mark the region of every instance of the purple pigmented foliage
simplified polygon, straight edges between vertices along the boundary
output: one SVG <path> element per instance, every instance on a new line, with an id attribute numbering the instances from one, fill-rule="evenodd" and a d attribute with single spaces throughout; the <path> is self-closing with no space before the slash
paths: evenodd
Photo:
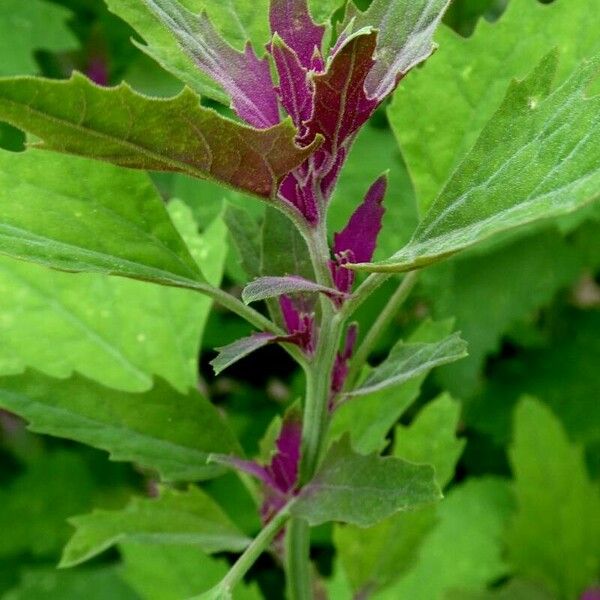
<path id="1" fill-rule="evenodd" d="M 109 85 L 109 73 L 108 62 L 104 56 L 95 56 L 90 59 L 86 70 L 86 74 L 90 80 L 99 85 L 105 87 Z"/>
<path id="2" fill-rule="evenodd" d="M 587 590 L 583 593 L 580 599 L 581 600 L 600 600 L 600 587 L 595 587 Z"/>
<path id="3" fill-rule="evenodd" d="M 335 396 L 341 392 L 345 384 L 349 369 L 348 363 L 352 357 L 356 343 L 358 334 L 358 328 L 357 324 L 352 324 L 347 331 L 346 338 L 343 350 L 337 354 L 332 376 L 330 406 L 330 410 L 334 410 L 334 402 Z"/>
<path id="4" fill-rule="evenodd" d="M 314 314 L 306 312 L 301 308 L 287 295 L 282 295 L 279 300 L 282 313 L 289 336 L 288 341 L 298 344 L 303 350 L 309 354 L 314 353 L 315 329 Z"/>
<path id="5" fill-rule="evenodd" d="M 303 138 L 307 132 L 306 123 L 311 119 L 313 112 L 313 87 L 308 70 L 301 65 L 295 52 L 288 47 L 283 40 L 276 35 L 270 48 L 279 76 L 279 85 L 276 89 L 283 107 L 291 117 L 298 130 L 298 137 Z"/>
<path id="6" fill-rule="evenodd" d="M 250 43 L 247 44 L 244 52 L 239 52 L 227 44 L 215 29 L 207 15 L 204 13 L 198 16 L 195 44 L 192 48 L 194 58 L 201 69 L 224 88 L 232 100 L 232 106 L 238 116 L 254 127 L 264 129 L 277 125 L 280 121 L 277 95 L 273 87 L 269 63 L 266 58 L 259 59 Z"/>
<path id="7" fill-rule="evenodd" d="M 376 246 L 378 235 L 382 227 L 382 220 L 385 210 L 382 204 L 387 190 L 387 176 L 383 175 L 373 184 L 367 193 L 363 202 L 352 215 L 347 225 L 343 231 L 334 235 L 334 244 L 333 249 L 334 259 L 330 261 L 330 269 L 335 286 L 342 292 L 347 293 L 351 291 L 355 276 L 354 272 L 343 266 L 349 263 L 368 262 L 372 259 Z"/>
<path id="8" fill-rule="evenodd" d="M 319 60 L 325 29 L 325 27 L 315 24 L 310 15 L 307 0 L 271 0 L 270 17 L 271 30 L 273 34 L 278 34 L 297 56 L 301 65 L 310 71 L 323 62 Z"/>

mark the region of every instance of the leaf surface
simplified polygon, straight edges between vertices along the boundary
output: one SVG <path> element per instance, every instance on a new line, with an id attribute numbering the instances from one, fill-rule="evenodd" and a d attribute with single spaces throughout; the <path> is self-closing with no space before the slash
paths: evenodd
<path id="1" fill-rule="evenodd" d="M 99 88 L 79 73 L 74 73 L 68 81 L 57 81 L 38 78 L 16 78 L 0 80 L 0 118 L 40 138 L 39 147 L 95 158 L 130 168 L 179 172 L 205 179 L 212 179 L 263 198 L 270 198 L 285 175 L 308 157 L 320 142 L 302 149 L 295 144 L 296 130 L 289 119 L 270 129 L 259 131 L 223 117 L 213 110 L 201 107 L 198 96 L 187 87 L 175 98 L 159 99 L 141 95 L 125 84 L 112 88 Z"/>
<path id="2" fill-rule="evenodd" d="M 246 286 L 242 292 L 242 298 L 245 303 L 248 304 L 261 300 L 273 298 L 283 295 L 289 295 L 307 293 L 321 293 L 332 298 L 339 297 L 344 295 L 337 290 L 318 284 L 310 280 L 295 276 L 288 276 L 286 277 L 262 277 L 257 279 Z"/>
<path id="3" fill-rule="evenodd" d="M 600 175 L 600 152 L 596 140 L 600 132 L 600 96 L 586 97 L 587 89 L 599 73 L 600 57 L 582 63 L 565 83 L 552 90 L 552 83 L 557 73 L 557 56 L 553 53 L 546 57 L 526 79 L 512 84 L 501 107 L 486 126 L 477 142 L 425 215 L 409 244 L 387 260 L 358 267 L 370 271 L 398 272 L 419 268 L 440 260 L 491 236 L 532 222 L 572 212 L 598 198 Z"/>
<path id="4" fill-rule="evenodd" d="M 190 487 L 186 492 L 164 489 L 158 499 L 133 498 L 125 509 L 118 511 L 94 511 L 87 515 L 73 517 L 69 522 L 77 529 L 64 550 L 60 567 L 73 567 L 101 553 L 119 542 L 130 541 L 151 544 L 183 544 L 195 546 L 207 553 L 215 553 L 225 551 L 242 551 L 249 541 L 237 528 L 215 502 L 198 488 Z"/>
<path id="5" fill-rule="evenodd" d="M 349 393 L 350 396 L 357 396 L 383 390 L 395 385 L 405 382 L 429 371 L 435 367 L 461 359 L 467 355 L 467 345 L 457 332 L 439 342 L 425 343 L 408 343 L 401 341 L 394 346 L 385 360 L 371 371 L 360 385 Z"/>
<path id="6" fill-rule="evenodd" d="M 514 77 L 525 77 L 547 52 L 557 47 L 560 51 L 559 80 L 563 80 L 583 58 L 592 56 L 600 50 L 600 41 L 596 33 L 600 25 L 600 17 L 594 0 L 558 0 L 549 4 L 543 4 L 534 0 L 511 0 L 505 12 L 497 22 L 491 23 L 486 19 L 480 19 L 474 33 L 466 39 L 442 24 L 435 36 L 440 47 L 421 69 L 415 70 L 401 83 L 388 110 L 391 125 L 400 143 L 414 182 L 421 211 L 425 213 L 452 173 L 472 147 L 486 124 L 501 104 L 507 88 Z"/>
<path id="7" fill-rule="evenodd" d="M 430 466 L 417 465 L 392 457 L 381 458 L 377 453 L 364 456 L 356 453 L 352 450 L 349 436 L 345 436 L 331 447 L 314 477 L 300 492 L 290 509 L 294 516 L 305 519 L 313 526 L 332 521 L 341 521 L 367 527 L 399 511 L 412 509 L 436 502 L 441 498 L 440 490 L 435 483 L 433 470 Z"/>
<path id="8" fill-rule="evenodd" d="M 135 462 L 144 467 L 158 471 L 163 479 L 189 481 L 213 476 L 219 471 L 213 466 L 206 466 L 209 453 L 238 453 L 239 447 L 230 429 L 215 407 L 194 390 L 185 395 L 178 393 L 160 380 L 156 380 L 154 388 L 142 394 L 132 394 L 109 389 L 79 376 L 66 380 L 55 379 L 31 371 L 21 375 L 0 378 L 0 407 L 26 419 L 32 431 L 74 440 L 109 452 L 113 460 Z"/>

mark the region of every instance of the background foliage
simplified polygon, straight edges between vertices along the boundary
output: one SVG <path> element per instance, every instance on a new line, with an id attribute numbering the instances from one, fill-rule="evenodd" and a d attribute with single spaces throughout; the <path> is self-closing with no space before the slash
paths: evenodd
<path id="1" fill-rule="evenodd" d="M 433 462 L 446 499 L 435 507 L 393 516 L 366 530 L 353 525 L 316 528 L 314 554 L 332 600 L 366 597 L 394 600 L 508 599 L 573 600 L 599 581 L 600 563 L 600 211 L 597 204 L 577 213 L 512 233 L 426 271 L 410 301 L 376 348 L 382 359 L 399 336 L 426 342 L 433 328 L 450 330 L 451 319 L 469 345 L 469 357 L 393 389 L 371 394 L 338 410 L 332 429 L 333 439 L 354 422 L 353 443 L 363 453 L 379 450 L 414 461 Z M 247 334 L 248 325 L 195 293 L 94 274 L 70 276 L 7 258 L 0 258 L 0 392 L 33 396 L 40 378 L 59 378 L 51 403 L 60 407 L 60 391 L 71 385 L 82 398 L 81 411 L 68 422 L 77 430 L 83 415 L 134 422 L 131 394 L 142 394 L 149 407 L 146 416 L 159 438 L 162 430 L 160 403 L 167 395 L 190 425 L 173 443 L 181 453 L 181 464 L 162 464 L 161 475 L 177 480 L 185 464 L 199 480 L 208 475 L 192 461 L 204 451 L 194 428 L 209 427 L 225 452 L 237 442 L 204 405 L 207 396 L 221 408 L 248 456 L 258 454 L 260 440 L 273 418 L 298 397 L 302 379 L 282 350 L 270 346 L 215 379 L 208 364 L 216 348 Z M 30 432 L 7 411 L 0 413 L 0 599 L 180 600 L 208 588 L 222 578 L 233 555 L 260 527 L 252 498 L 233 474 L 187 489 L 159 491 L 143 460 L 157 445 L 156 439 L 135 439 L 124 449 L 117 429 L 100 445 L 116 459 L 135 459 L 137 468 L 108 460 L 107 453 Z M 525 0 L 456 0 L 436 38 L 441 48 L 427 64 L 407 77 L 387 109 L 379 112 L 358 139 L 338 187 L 331 212 L 331 230 L 339 230 L 368 185 L 383 169 L 391 169 L 384 229 L 375 259 L 389 257 L 409 238 L 421 214 L 498 107 L 512 78 L 525 76 L 552 48 L 562 49 L 559 82 L 584 58 L 599 52 L 600 15 L 595 0 L 556 0 L 548 5 Z M 4 0 L 0 5 L 0 75 L 41 74 L 62 79 L 74 69 L 103 76 L 107 84 L 128 81 L 134 89 L 156 96 L 173 95 L 181 85 L 128 40 L 136 35 L 99 0 Z M 98 189 L 110 202 L 111 186 L 126 186 L 132 196 L 159 203 L 159 193 L 207 280 L 236 290 L 262 261 L 273 260 L 267 249 L 253 257 L 228 231 L 240 226 L 254 243 L 277 217 L 236 193 L 180 175 L 143 175 L 97 165 Z M 274 559 L 262 557 L 235 598 L 282 598 L 284 585 Z M 175 511 L 192 543 L 160 537 L 160 515 L 147 512 L 140 497 L 161 495 L 158 510 Z M 9 194 L 17 173 L 3 168 L 2 153 L 22 150 L 22 134 L 0 123 L 0 194 Z M 360 309 L 359 322 L 368 323 L 379 313 L 394 284 L 388 283 Z M 67 519 L 77 515 L 78 532 L 63 557 L 63 564 L 75 564 L 91 553 L 100 555 L 84 566 L 55 571 L 62 549 L 74 531 Z M 75 159 L 48 158 L 57 181 L 72 174 Z M 205 531 L 197 507 L 217 513 L 218 531 Z M 101 406 L 84 403 L 93 386 L 109 386 Z M 53 434 L 67 426 L 64 421 L 37 423 L 32 411 L 33 428 Z M 269 264 L 270 272 L 302 272 L 302 256 L 294 256 L 295 265 Z M 120 518 L 128 524 L 127 536 L 111 535 Z M 251 32 L 259 40 L 267 34 L 258 22 Z M 157 38 L 157 52 L 170 52 Z M 226 14 L 214 19 L 226 28 Z M 110 9 L 127 2 L 106 1 Z M 192 391 L 200 374 L 200 394 Z M 156 544 L 142 544 L 152 534 Z"/>

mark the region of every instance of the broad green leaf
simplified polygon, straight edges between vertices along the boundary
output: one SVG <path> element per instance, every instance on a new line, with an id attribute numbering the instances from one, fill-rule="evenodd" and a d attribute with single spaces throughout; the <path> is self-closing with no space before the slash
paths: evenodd
<path id="1" fill-rule="evenodd" d="M 66 380 L 54 379 L 32 371 L 20 375 L 0 378 L 0 407 L 20 416 L 29 421 L 31 431 L 74 440 L 108 451 L 113 460 L 135 462 L 146 468 L 156 470 L 164 480 L 192 480 L 213 476 L 219 471 L 213 466 L 206 466 L 209 453 L 235 453 L 239 451 L 238 445 L 228 426 L 215 407 L 197 392 L 192 390 L 186 395 L 177 392 L 160 380 L 156 380 L 153 389 L 142 394 L 132 394 L 109 389 L 79 376 Z"/>
<path id="2" fill-rule="evenodd" d="M 384 390 L 398 384 L 403 383 L 430 371 L 432 368 L 458 360 L 467 355 L 467 347 L 465 341 L 461 339 L 459 333 L 455 333 L 450 336 L 437 342 L 427 343 L 409 343 L 401 341 L 394 346 L 385 360 L 371 371 L 360 385 L 349 393 L 350 396 L 358 396 Z"/>
<path id="3" fill-rule="evenodd" d="M 21 582 L 16 588 L 2 596 L 2 600 L 64 600 L 80 600 L 84 598 L 88 600 L 144 600 L 121 579 L 117 567 L 103 567 L 93 569 L 85 569 L 69 572 L 62 572 L 55 569 L 29 569 L 22 574 Z"/>
<path id="4" fill-rule="evenodd" d="M 438 523 L 423 542 L 417 563 L 395 583 L 373 596 L 373 600 L 396 600 L 403 598 L 414 600 L 445 600 L 446 593 L 459 586 L 467 590 L 481 590 L 489 583 L 496 581 L 507 574 L 509 569 L 503 559 L 502 535 L 512 506 L 508 485 L 502 480 L 491 478 L 480 479 L 472 478 L 465 483 L 453 489 L 437 508 Z"/>
<path id="5" fill-rule="evenodd" d="M 332 445 L 314 477 L 301 491 L 289 509 L 293 515 L 307 520 L 313 526 L 332 521 L 340 521 L 367 527 L 399 511 L 410 510 L 434 503 L 442 497 L 439 488 L 435 483 L 433 469 L 429 466 L 413 464 L 393 457 L 380 457 L 375 453 L 368 455 L 359 455 L 352 450 L 349 435 Z"/>
<path id="6" fill-rule="evenodd" d="M 192 285 L 205 279 L 170 219 L 161 199 L 146 176 L 108 165 L 97 164 L 85 159 L 31 150 L 17 154 L 0 150 L 0 253 L 68 271 L 89 271 L 155 281 L 172 285 Z"/>
<path id="7" fill-rule="evenodd" d="M 229 566 L 226 561 L 211 557 L 199 551 L 195 547 L 180 545 L 149 545 L 132 542 L 118 544 L 124 562 L 121 574 L 124 580 L 145 600 L 180 600 L 189 598 L 217 584 L 227 573 Z M 233 600 L 258 600 L 262 598 L 255 584 L 249 586 L 241 582 L 233 591 Z"/>
<path id="8" fill-rule="evenodd" d="M 87 515 L 74 517 L 69 520 L 76 530 L 64 550 L 60 567 L 71 567 L 90 559 L 118 543 L 130 541 L 151 544 L 182 544 L 194 546 L 207 553 L 230 551 L 235 552 L 244 550 L 249 541 L 210 497 L 198 488 L 192 487 L 183 492 L 164 488 L 159 498 L 133 498 L 126 508 L 119 511 L 95 511 Z"/>
<path id="9" fill-rule="evenodd" d="M 2 257 L 0 263 L 0 374 L 17 374 L 30 367 L 54 377 L 67 378 L 74 370 L 107 386 L 128 391 L 145 391 L 153 386 L 153 375 L 162 377 L 181 392 L 196 385 L 198 357 L 202 335 L 211 306 L 210 299 L 193 292 L 97 274 L 72 275 L 49 270 L 40 266 Z M 169 204 L 170 214 L 211 284 L 219 285 L 226 252 L 224 224 L 218 218 L 201 236 L 197 234 L 189 209 L 179 202 Z"/>
<path id="10" fill-rule="evenodd" d="M 296 130 L 289 119 L 272 128 L 259 131 L 223 117 L 213 110 L 201 107 L 199 97 L 188 88 L 174 98 L 160 99 L 144 96 L 133 91 L 126 83 L 114 88 L 99 88 L 79 73 L 74 73 L 69 80 L 63 81 L 24 77 L 0 80 L 0 118 L 40 138 L 37 147 L 90 157 L 131 168 L 184 173 L 204 179 L 211 179 L 266 199 L 271 197 L 286 174 L 305 160 L 320 143 L 317 139 L 310 147 L 300 148 L 295 143 Z"/>
<path id="11" fill-rule="evenodd" d="M 586 471 L 584 456 L 581 447 L 571 444 L 561 424 L 547 407 L 535 399 L 522 399 L 515 412 L 514 440 L 509 454 L 514 475 L 518 510 L 511 523 L 507 538 L 509 558 L 517 573 L 545 583 L 551 591 L 565 598 L 578 597 L 595 578 L 600 567 L 600 491 L 597 484 L 591 481 Z"/>
<path id="12" fill-rule="evenodd" d="M 76 38 L 67 26 L 66 22 L 71 15 L 69 11 L 62 7 L 55 4 L 40 0 L 2 0 L 0 7 L 0 55 L 2 59 L 0 63 L 0 76 L 35 74 L 39 69 L 34 57 L 34 51 L 43 50 L 55 52 L 73 50 L 79 47 Z"/>
<path id="13" fill-rule="evenodd" d="M 477 142 L 423 218 L 410 243 L 392 257 L 381 262 L 358 267 L 372 271 L 404 271 L 426 266 L 496 234 L 531 222 L 572 212 L 597 198 L 600 179 L 600 154 L 596 140 L 600 132 L 600 96 L 588 98 L 585 92 L 600 70 L 600 56 L 593 60 L 583 62 L 566 82 L 552 91 L 552 85 L 557 69 L 557 55 L 553 53 L 544 58 L 532 74 L 522 81 L 512 84 L 501 107 L 486 126 Z"/>
<path id="14" fill-rule="evenodd" d="M 463 399 L 472 395 L 483 382 L 482 372 L 487 356 L 494 355 L 500 350 L 502 337 L 515 325 L 528 319 L 538 310 L 549 303 L 559 290 L 565 288 L 580 275 L 583 266 L 572 241 L 563 239 L 555 230 L 545 230 L 524 237 L 463 255 L 425 271 L 423 277 L 425 298 L 436 318 L 456 317 L 456 327 L 468 343 L 469 358 L 437 370 L 436 375 L 445 388 Z"/>
<path id="15" fill-rule="evenodd" d="M 228 204 L 223 217 L 231 235 L 231 240 L 238 252 L 240 262 L 248 278 L 258 277 L 260 273 L 261 252 L 260 248 L 261 232 L 257 222 L 248 212 L 241 208 Z"/>
<path id="16" fill-rule="evenodd" d="M 460 404 L 447 394 L 443 394 L 436 399 L 426 405 L 418 414 L 410 426 L 398 425 L 395 432 L 394 455 L 398 457 L 412 462 L 430 464 L 435 467 L 436 481 L 442 489 L 448 484 L 453 477 L 456 464 L 464 449 L 466 441 L 456 438 L 456 431 L 459 424 L 460 410 Z"/>
<path id="17" fill-rule="evenodd" d="M 500 588 L 493 589 L 492 591 L 474 592 L 469 593 L 467 590 L 457 588 L 456 590 L 446 594 L 444 600 L 555 600 L 554 596 L 550 594 L 543 588 L 536 584 L 530 582 L 514 579 Z"/>
<path id="18" fill-rule="evenodd" d="M 354 449 L 358 452 L 365 453 L 383 450 L 388 443 L 387 436 L 390 430 L 406 410 L 419 396 L 422 384 L 430 371 L 425 371 L 411 380 L 388 389 L 357 397 L 350 397 L 338 407 L 334 413 L 329 431 L 330 439 L 335 440 L 345 433 L 350 433 Z M 438 322 L 424 320 L 408 339 L 408 343 L 432 343 L 449 336 L 453 328 L 453 321 L 449 320 Z"/>
<path id="19" fill-rule="evenodd" d="M 417 562 L 421 545 L 437 521 L 437 507 L 433 506 L 416 511 L 398 513 L 376 525 L 367 529 L 350 526 L 336 526 L 334 537 L 336 549 L 353 588 L 359 595 L 361 591 L 380 589 L 397 579 Z M 459 404 L 447 395 L 443 395 L 425 406 L 409 426 L 397 426 L 393 455 L 412 462 L 430 464 L 435 470 L 437 483 L 443 488 L 453 476 L 455 466 L 464 447 L 464 441 L 457 439 L 455 434 L 458 423 L 460 408 Z"/>
<path id="20" fill-rule="evenodd" d="M 510 81 L 515 77 L 523 77 L 553 48 L 560 48 L 559 76 L 562 81 L 584 57 L 594 56 L 600 49 L 600 40 L 596 33 L 600 25 L 600 19 L 595 0 L 557 0 L 546 5 L 534 0 L 511 0 L 505 13 L 496 24 L 481 19 L 474 33 L 467 40 L 442 25 L 435 37 L 440 47 L 421 69 L 413 71 L 400 85 L 388 113 L 392 126 L 401 146 L 417 190 L 419 206 L 424 213 L 434 200 L 453 171 L 471 148 L 487 122 L 500 105 Z"/>
<path id="21" fill-rule="evenodd" d="M 79 512 L 92 509 L 95 489 L 93 477 L 81 455 L 63 450 L 52 453 L 44 454 L 36 458 L 25 471 L 8 484 L 3 483 L 0 493 L 0 526 L 4 534 L 0 537 L 0 561 L 12 556 L 29 553 L 37 557 L 54 557 L 69 537 L 68 518 Z M 68 488 L 73 493 L 64 494 Z"/>
<path id="22" fill-rule="evenodd" d="M 513 410 L 523 392 L 542 399 L 558 417 L 572 439 L 591 447 L 600 445 L 600 432 L 597 425 L 600 419 L 600 404 L 597 400 L 597 391 L 600 387 L 600 374 L 597 358 L 600 354 L 600 315 L 597 310 L 577 311 L 572 310 L 559 313 L 554 331 L 549 332 L 547 345 L 522 352 L 517 356 L 498 361 L 489 371 L 487 384 L 482 393 L 469 403 L 465 414 L 468 425 L 491 437 L 496 444 L 505 445 L 510 437 Z"/>
<path id="23" fill-rule="evenodd" d="M 309 6 L 310 12 L 314 20 L 318 23 L 322 23 L 329 22 L 334 12 L 338 9 L 346 4 L 346 0 L 309 0 Z"/>

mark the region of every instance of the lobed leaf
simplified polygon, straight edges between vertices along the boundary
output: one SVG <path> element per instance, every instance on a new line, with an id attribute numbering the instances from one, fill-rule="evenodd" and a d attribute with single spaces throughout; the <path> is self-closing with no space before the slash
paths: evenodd
<path id="1" fill-rule="evenodd" d="M 393 347 L 385 361 L 373 369 L 359 386 L 347 395 L 354 396 L 369 394 L 373 392 L 384 390 L 390 387 L 410 380 L 429 371 L 434 367 L 450 363 L 467 356 L 467 343 L 461 339 L 460 334 L 457 332 L 439 342 L 421 343 L 408 343 L 401 341 Z"/>
<path id="2" fill-rule="evenodd" d="M 190 487 L 186 492 L 164 489 L 159 498 L 133 498 L 126 508 L 118 511 L 95 510 L 90 514 L 71 518 L 70 523 L 77 529 L 63 551 L 60 567 L 72 567 L 92 558 L 118 543 L 125 542 L 136 542 L 150 544 L 192 545 L 207 553 L 214 553 L 226 551 L 242 551 L 250 542 L 212 499 L 198 488 Z"/>
<path id="3" fill-rule="evenodd" d="M 308 157 L 319 144 L 319 140 L 303 149 L 295 144 L 296 131 L 289 119 L 267 130 L 259 131 L 225 118 L 214 111 L 200 106 L 199 97 L 187 88 L 174 98 L 160 99 L 143 96 L 124 84 L 114 88 L 100 88 L 80 74 L 74 73 L 70 80 L 60 81 L 26 77 L 0 80 L 0 118 L 42 139 L 37 147 L 90 157 L 130 168 L 179 172 L 205 179 L 211 179 L 266 199 L 273 195 L 283 177 Z"/>
<path id="4" fill-rule="evenodd" d="M 485 128 L 477 142 L 424 217 L 410 242 L 392 257 L 379 263 L 357 265 L 358 270 L 393 272 L 412 270 L 431 264 L 498 233 L 535 221 L 569 213 L 598 198 L 598 188 L 600 184 L 600 151 L 596 140 L 600 132 L 600 96 L 586 97 L 586 91 L 600 70 L 600 57 L 582 63 L 565 83 L 552 91 L 552 82 L 557 72 L 557 57 L 554 53 L 545 57 L 533 73 L 523 81 L 512 84 L 501 107 Z"/>
<path id="5" fill-rule="evenodd" d="M 109 452 L 113 460 L 135 462 L 145 468 L 156 470 L 164 480 L 189 481 L 214 476 L 220 470 L 206 463 L 210 453 L 238 453 L 240 448 L 233 434 L 217 409 L 195 390 L 183 395 L 157 379 L 153 389 L 140 395 L 112 390 L 77 375 L 67 380 L 57 380 L 29 370 L 25 374 L 0 378 L 0 407 L 28 420 L 31 431 L 74 440 Z"/>
<path id="6" fill-rule="evenodd" d="M 413 464 L 393 457 L 381 457 L 376 453 L 364 456 L 356 453 L 352 450 L 349 436 L 345 436 L 332 445 L 313 479 L 302 489 L 290 507 L 292 515 L 306 520 L 313 526 L 332 521 L 340 521 L 367 527 L 399 511 L 408 510 L 433 503 L 441 498 L 441 493 L 435 482 L 433 469 L 429 466 Z"/>

